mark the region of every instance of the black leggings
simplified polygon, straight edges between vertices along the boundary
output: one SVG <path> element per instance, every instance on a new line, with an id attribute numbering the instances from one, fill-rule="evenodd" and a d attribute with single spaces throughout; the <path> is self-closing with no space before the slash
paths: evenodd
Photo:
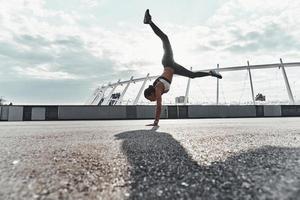
<path id="1" fill-rule="evenodd" d="M 167 35 L 160 30 L 152 21 L 150 24 L 150 25 L 155 34 L 161 39 L 163 43 L 164 53 L 162 60 L 162 65 L 165 67 L 169 67 L 173 69 L 174 69 L 174 74 L 175 74 L 191 78 L 202 77 L 206 76 L 210 76 L 210 73 L 206 72 L 193 72 L 176 63 L 173 58 L 173 53 L 172 48 Z"/>

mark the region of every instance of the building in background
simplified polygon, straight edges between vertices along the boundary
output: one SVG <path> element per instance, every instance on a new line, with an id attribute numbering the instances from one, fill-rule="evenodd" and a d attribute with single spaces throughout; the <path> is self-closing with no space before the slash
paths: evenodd
<path id="1" fill-rule="evenodd" d="M 120 93 L 113 93 L 110 98 L 109 105 L 115 105 L 118 101 L 121 95 Z"/>
<path id="2" fill-rule="evenodd" d="M 185 96 L 179 96 L 175 98 L 175 103 L 178 104 L 183 104 L 185 99 Z"/>

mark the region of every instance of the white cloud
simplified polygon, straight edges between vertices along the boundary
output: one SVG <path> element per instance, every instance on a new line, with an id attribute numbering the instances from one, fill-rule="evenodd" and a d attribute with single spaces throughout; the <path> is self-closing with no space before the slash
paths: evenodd
<path id="1" fill-rule="evenodd" d="M 94 8 L 98 6 L 104 2 L 104 0 L 80 0 L 81 6 L 84 8 Z"/>
<path id="2" fill-rule="evenodd" d="M 12 73 L 16 71 L 20 74 L 26 75 L 27 78 L 51 80 L 59 79 L 66 80 L 89 79 L 93 82 L 103 82 L 120 78 L 128 78 L 132 75 L 141 76 L 148 73 L 157 74 L 162 72 L 161 59 L 163 52 L 161 42 L 147 25 L 134 26 L 125 20 L 121 22 L 115 22 L 116 26 L 112 29 L 94 23 L 82 25 L 81 21 L 86 15 L 77 11 L 71 11 L 67 12 L 50 10 L 46 9 L 44 1 L 40 0 L 12 0 L 10 1 L 1 1 L 0 14 L 0 53 L 3 58 L 0 62 L 0 68 L 4 74 Z M 300 30 L 298 26 L 300 22 L 300 2 L 289 0 L 283 2 L 278 0 L 267 0 L 263 1 L 257 0 L 248 1 L 242 0 L 231 0 L 225 2 L 215 14 L 206 24 L 195 26 L 157 23 L 169 35 L 174 51 L 175 60 L 187 68 L 193 66 L 194 70 L 214 68 L 218 62 L 221 67 L 225 66 L 245 64 L 248 59 L 252 64 L 260 63 L 277 62 L 280 57 L 294 62 L 300 55 Z M 81 6 L 88 8 L 97 8 L 106 1 L 86 0 L 81 0 Z M 224 74 L 225 78 L 233 89 L 238 88 L 231 80 L 243 81 L 243 76 Z M 200 81 L 193 81 L 196 89 L 197 84 L 201 84 L 201 87 L 214 89 L 214 87 Z M 193 93 L 195 99 L 202 95 Z M 261 75 L 270 78 L 270 74 L 266 73 Z M 88 12 L 88 17 L 97 18 Z M 177 90 L 174 84 L 173 90 Z M 168 96 L 173 99 L 173 95 Z"/>
<path id="3" fill-rule="evenodd" d="M 77 75 L 71 74 L 63 71 L 59 71 L 51 69 L 52 67 L 48 65 L 38 65 L 40 66 L 32 67 L 19 67 L 21 66 L 14 67 L 14 69 L 18 74 L 18 75 L 23 77 L 25 76 L 29 76 L 30 78 L 48 80 L 76 80 L 81 79 L 81 77 Z"/>
<path id="4" fill-rule="evenodd" d="M 293 44 L 300 39 L 298 26 L 296 20 L 300 18 L 300 1 L 290 0 L 284 2 L 277 0 L 269 0 L 263 1 L 255 0 L 251 1 L 231 0 L 224 4 L 219 10 L 213 18 L 209 21 L 208 25 L 222 42 L 224 47 L 230 48 L 231 45 L 237 45 L 244 46 L 252 42 L 251 40 L 257 40 L 253 41 L 260 44 L 261 46 L 253 51 L 260 50 L 258 51 L 264 50 L 267 52 L 277 49 L 270 46 L 270 42 L 276 45 L 280 44 L 287 45 L 280 51 L 286 51 L 289 45 L 294 45 L 299 51 L 300 47 L 299 43 Z M 256 34 L 257 38 L 246 38 L 244 37 L 250 34 Z"/>

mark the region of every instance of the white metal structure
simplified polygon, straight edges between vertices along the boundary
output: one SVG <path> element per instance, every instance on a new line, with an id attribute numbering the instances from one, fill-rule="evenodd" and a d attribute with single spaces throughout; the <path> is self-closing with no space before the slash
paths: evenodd
<path id="1" fill-rule="evenodd" d="M 115 83 L 110 83 L 106 85 L 96 88 L 91 97 L 86 103 L 88 105 L 109 105 L 110 100 L 113 93 L 118 86 L 125 84 L 127 84 L 116 104 L 117 105 L 122 105 L 123 98 L 128 89 L 130 83 L 143 82 L 143 83 L 136 97 L 132 104 L 134 105 L 138 104 L 139 99 L 142 93 L 147 81 L 150 80 L 155 79 L 159 77 L 158 75 L 154 76 L 147 75 L 146 77 L 138 78 L 131 77 L 130 80 L 123 81 L 119 81 Z M 239 71 L 243 70 L 247 70 L 248 72 L 250 85 L 253 104 L 255 104 L 254 89 L 252 77 L 251 70 L 267 69 L 274 68 L 281 68 L 290 103 L 290 104 L 294 104 L 295 102 L 294 98 L 289 82 L 285 69 L 287 67 L 300 67 L 300 62 L 284 63 L 281 58 L 279 63 L 269 64 L 254 65 L 250 65 L 249 61 L 247 61 L 247 65 L 243 66 L 228 67 L 224 68 L 220 68 L 218 63 L 217 68 L 202 70 L 199 71 L 207 72 L 213 70 L 220 72 Z M 187 86 L 185 93 L 185 98 L 184 105 L 187 104 L 191 79 L 188 79 Z M 216 104 L 219 104 L 219 78 L 217 81 L 217 87 Z M 105 97 L 105 92 L 109 89 L 111 89 L 108 95 Z"/>
<path id="2" fill-rule="evenodd" d="M 254 88 L 253 90 L 253 86 L 252 77 L 251 73 L 250 68 L 246 69 L 248 70 L 249 77 L 251 89 L 252 100 L 254 105 L 255 105 Z M 250 66 L 249 61 L 247 61 L 248 68 Z"/>
<path id="3" fill-rule="evenodd" d="M 133 75 L 128 82 L 121 95 L 116 104 L 119 105 L 123 104 L 122 103 L 123 98 L 129 87 L 133 80 Z"/>
<path id="4" fill-rule="evenodd" d="M 216 102 L 217 106 L 219 103 L 219 79 L 217 79 L 217 89 Z M 217 64 L 217 68 L 219 71 L 219 64 Z"/>
<path id="5" fill-rule="evenodd" d="M 184 105 L 186 105 L 188 103 L 188 99 L 190 84 L 191 78 L 188 78 L 188 81 L 185 95 L 184 101 Z M 190 69 L 192 72 L 192 67 Z"/>

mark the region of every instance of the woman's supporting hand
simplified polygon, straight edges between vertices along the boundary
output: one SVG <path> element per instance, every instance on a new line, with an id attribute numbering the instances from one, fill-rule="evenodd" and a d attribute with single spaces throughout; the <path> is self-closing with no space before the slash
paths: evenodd
<path id="1" fill-rule="evenodd" d="M 156 120 L 155 119 L 154 123 L 150 124 L 145 125 L 147 126 L 158 126 L 158 121 Z"/>

